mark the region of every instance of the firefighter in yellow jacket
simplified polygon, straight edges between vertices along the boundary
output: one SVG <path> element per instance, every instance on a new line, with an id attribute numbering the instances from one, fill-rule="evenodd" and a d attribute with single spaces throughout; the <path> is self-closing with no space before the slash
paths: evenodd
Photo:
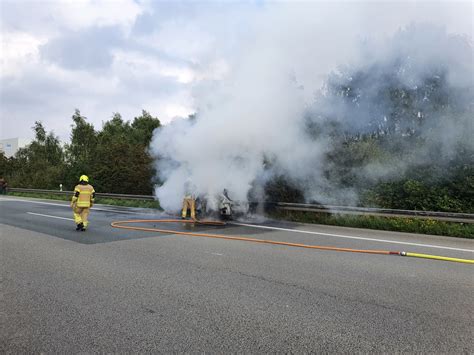
<path id="1" fill-rule="evenodd" d="M 82 175 L 79 180 L 79 184 L 75 187 L 73 196 L 71 202 L 71 206 L 73 210 L 74 218 L 77 227 L 76 228 L 77 231 L 85 231 L 88 225 L 88 217 L 90 209 L 93 205 L 95 196 L 95 192 L 93 187 L 89 183 L 89 179 L 87 175 Z"/>
<path id="2" fill-rule="evenodd" d="M 196 200 L 195 196 L 193 192 L 192 184 L 188 179 L 185 184 L 185 195 L 183 200 L 182 215 L 182 219 L 185 219 L 187 216 L 187 210 L 189 209 L 190 211 L 191 219 L 195 220 L 196 218 L 196 214 L 195 210 Z"/>

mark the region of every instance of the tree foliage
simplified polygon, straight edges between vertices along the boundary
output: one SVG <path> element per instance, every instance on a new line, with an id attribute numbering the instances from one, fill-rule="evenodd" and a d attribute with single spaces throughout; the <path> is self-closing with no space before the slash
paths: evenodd
<path id="1" fill-rule="evenodd" d="M 428 68 L 413 82 L 409 82 L 400 74 L 409 69 L 409 59 L 399 58 L 396 62 L 374 64 L 366 68 L 342 68 L 329 78 L 323 95 L 319 96 L 314 108 L 308 112 L 306 119 L 306 133 L 314 139 L 329 137 L 331 143 L 325 157 L 323 177 L 329 182 L 334 195 L 348 188 L 358 193 L 360 205 L 389 208 L 467 212 L 474 212 L 474 146 L 472 138 L 474 134 L 472 120 L 474 116 L 473 93 L 470 87 L 462 89 L 452 86 L 446 68 L 440 67 Z M 286 196 L 288 191 L 292 191 L 292 199 L 299 199 L 304 192 L 287 179 L 281 178 L 269 181 L 268 191 L 270 200 Z"/>
<path id="2" fill-rule="evenodd" d="M 10 159 L 5 162 L 9 166 L 5 167 L 7 174 L 3 174 L 11 181 L 10 185 L 20 186 L 30 188 L 57 188 L 56 182 L 62 180 L 65 165 L 64 160 L 64 151 L 57 136 L 55 136 L 53 132 L 47 133 L 45 128 L 40 121 L 36 121 L 32 128 L 35 133 L 35 138 L 27 148 L 23 148 L 18 151 L 14 159 Z"/>
<path id="3" fill-rule="evenodd" d="M 30 145 L 18 151 L 15 157 L 8 159 L 2 154 L 0 158 L 0 175 L 6 177 L 12 187 L 40 188 L 45 189 L 58 189 L 59 184 L 63 184 L 63 189 L 72 190 L 77 183 L 80 175 L 87 174 L 96 191 L 103 192 L 134 194 L 151 194 L 156 181 L 152 158 L 148 150 L 153 134 L 154 129 L 160 126 L 159 119 L 151 116 L 148 112 L 142 110 L 142 115 L 134 118 L 132 123 L 123 120 L 119 113 L 115 113 L 110 120 L 104 123 L 101 130 L 97 132 L 77 108 L 72 116 L 70 142 L 63 146 L 53 132 L 47 133 L 46 129 L 42 123 L 37 120 L 33 128 L 35 138 Z"/>

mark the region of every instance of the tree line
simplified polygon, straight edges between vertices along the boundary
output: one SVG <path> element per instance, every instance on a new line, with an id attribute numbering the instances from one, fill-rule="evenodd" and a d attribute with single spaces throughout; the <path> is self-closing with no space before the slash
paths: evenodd
<path id="1" fill-rule="evenodd" d="M 357 193 L 359 206 L 474 213 L 474 161 L 472 88 L 458 90 L 450 85 L 445 71 L 441 69 L 430 72 L 415 86 L 408 86 L 397 78 L 397 70 L 391 67 L 343 71 L 328 80 L 326 94 L 318 100 L 316 107 L 343 107 L 336 118 L 327 113 L 314 110 L 308 113 L 306 131 L 312 138 L 331 137 L 331 146 L 325 156 L 323 176 L 330 182 L 326 194 L 336 196 L 338 192 L 350 189 Z M 35 137 L 30 145 L 19 150 L 14 157 L 7 159 L 2 152 L 0 156 L 0 175 L 7 179 L 10 187 L 57 189 L 61 183 L 64 190 L 72 190 L 81 174 L 89 175 L 97 192 L 150 195 L 159 183 L 149 147 L 155 129 L 160 127 L 160 121 L 145 111 L 131 122 L 124 121 L 118 112 L 97 131 L 78 110 L 74 111 L 69 144 L 64 144 L 38 120 L 33 126 Z M 321 201 L 305 201 L 305 182 L 293 180 L 283 174 L 268 181 L 265 187 L 267 201 L 316 202 Z M 198 121 L 198 115 L 187 118 Z"/>
<path id="2" fill-rule="evenodd" d="M 101 130 L 96 130 L 92 124 L 76 109 L 72 117 L 72 126 L 69 143 L 64 146 L 53 132 L 48 133 L 41 121 L 36 121 L 33 128 L 35 136 L 33 141 L 27 147 L 19 149 L 14 157 L 8 158 L 2 153 L 0 157 L 0 175 L 6 177 L 10 187 L 16 187 L 46 189 L 58 189 L 61 183 L 64 190 L 72 190 L 77 183 L 80 175 L 86 174 L 97 191 L 112 193 L 139 194 L 151 195 L 157 181 L 153 163 L 153 159 L 148 150 L 154 130 L 160 126 L 160 120 L 143 111 L 140 117 L 135 117 L 132 122 L 124 121 L 119 113 L 115 113 L 111 119 L 104 123 Z"/>
<path id="3" fill-rule="evenodd" d="M 306 132 L 313 137 L 331 137 L 331 146 L 325 156 L 323 176 L 330 182 L 328 195 L 337 195 L 338 191 L 349 189 L 356 192 L 360 206 L 400 209 L 474 213 L 474 159 L 473 88 L 456 88 L 451 83 L 446 69 L 441 67 L 426 72 L 416 85 L 409 85 L 401 80 L 398 74 L 403 67 L 390 64 L 385 67 L 376 65 L 365 69 L 344 68 L 328 80 L 325 94 L 319 98 L 315 109 L 308 113 Z M 291 180 L 284 176 L 277 176 L 266 185 L 268 198 L 274 201 L 303 202 L 321 202 L 317 201 L 304 201 L 304 182 Z M 324 111 L 326 107 L 339 108 Z"/>

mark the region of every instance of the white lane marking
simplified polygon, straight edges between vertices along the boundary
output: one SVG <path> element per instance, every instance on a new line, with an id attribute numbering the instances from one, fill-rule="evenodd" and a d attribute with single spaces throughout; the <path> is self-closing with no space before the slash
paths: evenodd
<path id="1" fill-rule="evenodd" d="M 249 224 L 242 223 L 230 222 L 230 224 L 265 229 L 285 231 L 296 233 L 310 234 L 328 236 L 342 238 L 373 241 L 387 243 L 399 244 L 417 246 L 432 248 L 453 250 L 457 251 L 474 252 L 474 250 L 468 249 L 457 248 L 435 245 L 395 241 L 380 239 L 359 237 L 327 233 L 307 231 L 301 230 L 296 230 L 284 228 L 265 226 Z"/>
<path id="2" fill-rule="evenodd" d="M 25 202 L 40 204 L 48 205 L 65 207 L 70 208 L 70 206 L 65 204 L 51 203 L 47 202 L 37 201 L 18 199 L 12 199 L 0 198 L 0 202 L 3 201 Z M 137 214 L 142 215 L 147 213 L 134 212 L 132 211 L 123 211 L 111 209 L 106 209 L 94 207 L 92 207 L 91 210 L 101 211 L 117 213 L 132 214 Z"/>
<path id="3" fill-rule="evenodd" d="M 71 218 L 67 218 L 56 216 L 49 215 L 36 213 L 30 212 L 26 212 L 27 214 L 34 215 L 38 216 L 51 218 L 60 219 L 71 221 L 73 221 L 73 219 Z"/>
<path id="4" fill-rule="evenodd" d="M 212 255 L 223 256 L 223 254 L 219 253 L 218 253 L 213 252 L 211 253 Z"/>

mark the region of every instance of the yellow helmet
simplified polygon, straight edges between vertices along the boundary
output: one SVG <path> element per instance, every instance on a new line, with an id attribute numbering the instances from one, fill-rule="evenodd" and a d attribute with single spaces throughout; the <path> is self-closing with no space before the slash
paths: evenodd
<path id="1" fill-rule="evenodd" d="M 79 180 L 80 182 L 84 181 L 85 182 L 89 182 L 89 180 L 88 176 L 84 175 L 80 176 Z"/>

